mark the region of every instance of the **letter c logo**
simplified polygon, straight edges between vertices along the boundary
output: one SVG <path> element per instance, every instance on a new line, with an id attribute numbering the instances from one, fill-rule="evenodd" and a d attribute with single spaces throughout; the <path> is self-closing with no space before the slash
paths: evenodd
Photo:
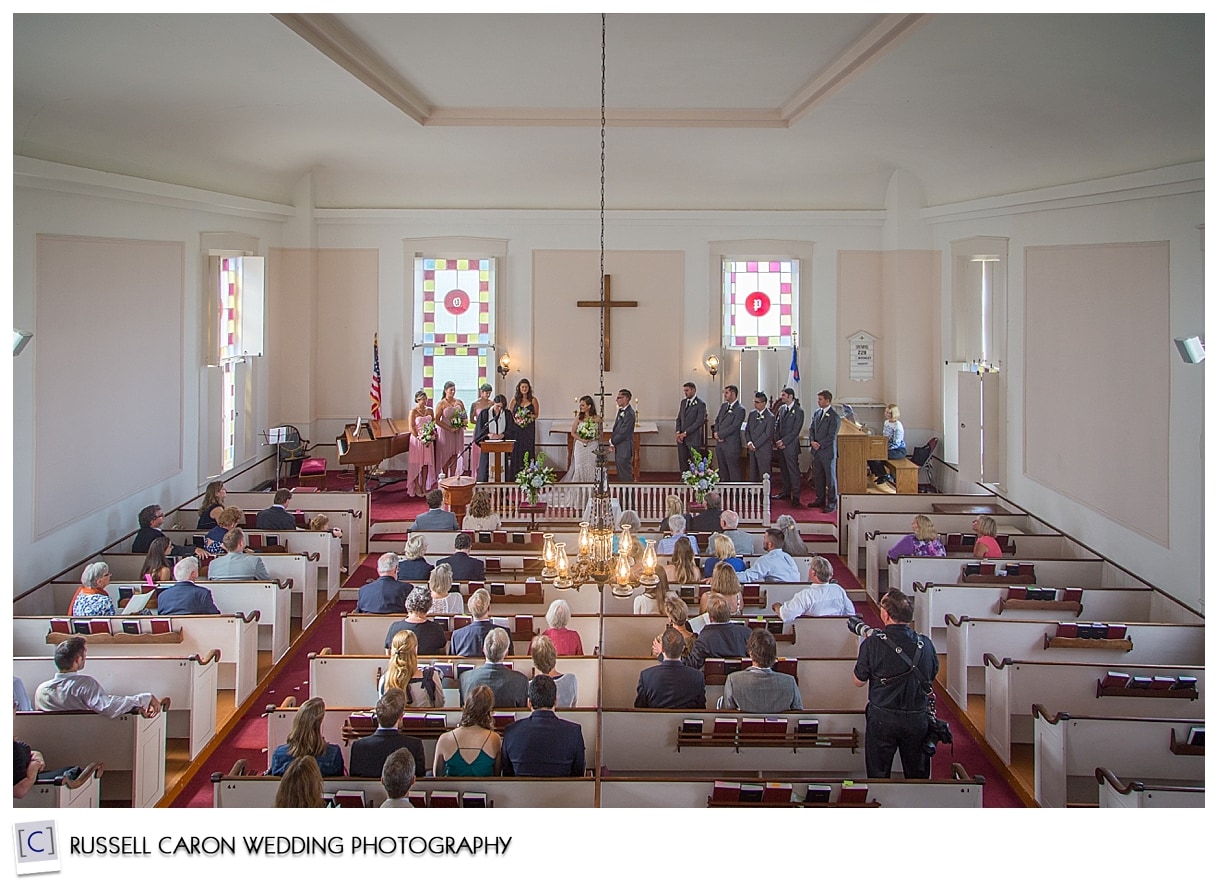
<path id="1" fill-rule="evenodd" d="M 33 844 L 33 840 L 35 836 L 43 836 L 45 831 L 41 830 L 35 830 L 26 835 L 26 847 L 32 852 L 39 853 L 43 853 L 46 849 L 35 847 Z"/>

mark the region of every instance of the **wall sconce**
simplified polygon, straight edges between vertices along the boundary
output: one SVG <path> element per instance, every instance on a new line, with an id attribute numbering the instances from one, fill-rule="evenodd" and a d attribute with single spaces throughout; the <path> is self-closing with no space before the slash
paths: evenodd
<path id="1" fill-rule="evenodd" d="M 497 369 L 496 367 L 497 372 L 501 377 L 506 378 L 510 370 L 511 359 L 509 354 L 506 351 L 499 359 Z"/>
<path id="2" fill-rule="evenodd" d="M 20 354 L 33 336 L 32 332 L 27 331 L 14 328 L 13 335 L 13 356 L 15 357 Z"/>
<path id="3" fill-rule="evenodd" d="M 712 378 L 713 379 L 717 374 L 719 369 L 720 361 L 719 356 L 712 354 L 705 359 L 705 364 Z"/>
<path id="4" fill-rule="evenodd" d="M 1174 342 L 1183 361 L 1189 364 L 1197 364 L 1205 360 L 1205 345 L 1202 339 L 1196 335 L 1188 338 L 1175 338 Z"/>

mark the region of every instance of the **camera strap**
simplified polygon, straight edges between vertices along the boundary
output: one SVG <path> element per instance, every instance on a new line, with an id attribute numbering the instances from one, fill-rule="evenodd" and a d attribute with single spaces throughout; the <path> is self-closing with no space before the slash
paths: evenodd
<path id="1" fill-rule="evenodd" d="M 884 631 L 879 631 L 877 635 L 889 649 L 890 649 L 911 669 L 898 676 L 901 677 L 907 676 L 912 670 L 929 694 L 931 687 L 929 682 L 918 666 L 924 650 L 924 642 L 920 634 L 915 634 L 916 652 L 911 660 L 901 647 L 890 641 Z M 890 682 L 895 680 L 899 677 L 890 677 L 888 678 L 878 678 L 882 686 Z"/>

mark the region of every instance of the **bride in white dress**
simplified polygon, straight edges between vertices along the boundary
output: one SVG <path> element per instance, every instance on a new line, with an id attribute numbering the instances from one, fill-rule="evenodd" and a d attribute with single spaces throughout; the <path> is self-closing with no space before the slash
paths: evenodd
<path id="1" fill-rule="evenodd" d="M 572 423 L 570 433 L 573 439 L 572 459 L 567 471 L 561 479 L 559 483 L 592 483 L 595 479 L 596 448 L 601 435 L 601 422 L 593 399 L 586 395 L 579 398 L 579 409 Z M 585 435 L 592 433 L 592 438 L 580 438 L 581 425 Z"/>

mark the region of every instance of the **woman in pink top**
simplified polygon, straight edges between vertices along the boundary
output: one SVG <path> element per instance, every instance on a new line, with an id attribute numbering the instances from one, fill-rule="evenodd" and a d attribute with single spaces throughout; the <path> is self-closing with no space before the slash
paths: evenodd
<path id="1" fill-rule="evenodd" d="M 566 627 L 570 619 L 570 611 L 568 603 L 564 600 L 556 599 L 550 606 L 546 614 L 546 618 L 549 628 L 542 633 L 553 642 L 558 656 L 583 656 L 582 642 L 578 632 Z"/>
<path id="2" fill-rule="evenodd" d="M 973 529 L 977 535 L 974 545 L 974 559 L 998 559 L 1002 557 L 1002 551 L 996 538 L 997 526 L 993 518 L 989 516 L 981 516 L 973 521 Z"/>

